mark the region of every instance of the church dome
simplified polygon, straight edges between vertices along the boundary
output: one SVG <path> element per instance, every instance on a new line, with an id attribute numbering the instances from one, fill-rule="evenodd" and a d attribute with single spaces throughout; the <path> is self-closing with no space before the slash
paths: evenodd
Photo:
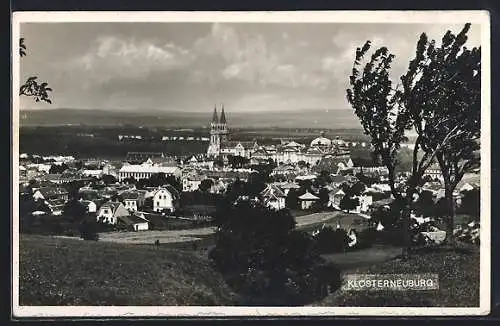
<path id="1" fill-rule="evenodd" d="M 315 138 L 310 144 L 311 147 L 330 147 L 332 143 L 332 141 L 324 136 L 324 132 L 321 132 L 320 137 Z"/>

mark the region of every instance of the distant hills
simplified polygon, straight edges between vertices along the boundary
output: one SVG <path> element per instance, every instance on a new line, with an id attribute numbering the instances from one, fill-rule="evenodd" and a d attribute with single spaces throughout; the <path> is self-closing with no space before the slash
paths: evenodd
<path id="1" fill-rule="evenodd" d="M 106 126 L 118 125 L 178 127 L 187 127 L 191 128 L 206 127 L 210 122 L 212 115 L 212 111 L 200 112 L 150 112 L 139 110 L 134 112 L 128 111 L 81 109 L 60 108 L 62 109 L 38 110 L 24 110 L 20 112 L 20 126 L 46 126 L 69 125 Z M 236 112 L 226 111 L 226 116 L 230 127 L 246 128 L 251 127 L 259 128 L 268 127 L 299 128 L 352 129 L 361 128 L 360 124 L 351 110 L 329 110 L 309 109 L 300 111 Z"/>

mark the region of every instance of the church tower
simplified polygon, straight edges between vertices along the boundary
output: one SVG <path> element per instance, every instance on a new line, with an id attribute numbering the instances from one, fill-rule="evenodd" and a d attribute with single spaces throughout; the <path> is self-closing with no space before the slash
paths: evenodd
<path id="1" fill-rule="evenodd" d="M 219 119 L 216 105 L 214 108 L 212 120 L 210 124 L 210 140 L 209 145 L 207 151 L 207 156 L 212 157 L 216 157 L 220 155 L 220 151 L 221 143 L 228 140 L 228 132 L 226 119 L 223 104 L 222 109 L 220 119 Z"/>
<path id="2" fill-rule="evenodd" d="M 229 131 L 228 131 L 226 119 L 224 110 L 224 106 L 222 103 L 222 110 L 219 123 L 221 128 L 220 132 L 221 138 L 221 142 L 225 142 L 228 141 L 228 137 Z"/>

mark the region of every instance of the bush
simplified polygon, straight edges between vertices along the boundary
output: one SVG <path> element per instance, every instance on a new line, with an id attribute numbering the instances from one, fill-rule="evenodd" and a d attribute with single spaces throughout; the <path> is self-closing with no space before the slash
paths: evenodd
<path id="1" fill-rule="evenodd" d="M 329 226 L 320 230 L 314 238 L 315 240 L 315 245 L 318 252 L 322 254 L 327 253 L 332 253 L 343 252 L 347 250 L 349 239 L 346 230 L 340 229 L 335 230 Z"/>
<path id="2" fill-rule="evenodd" d="M 220 205 L 217 212 L 216 221 L 218 228 L 216 235 L 216 246 L 209 252 L 209 257 L 216 267 L 224 276 L 228 284 L 244 298 L 244 304 L 251 305 L 302 304 L 319 293 L 312 291 L 312 284 L 322 284 L 326 281 L 318 279 L 315 269 L 322 260 L 315 248 L 315 242 L 308 233 L 294 230 L 295 222 L 293 217 L 288 210 L 274 211 L 257 202 L 241 201 L 236 204 Z"/>
<path id="3" fill-rule="evenodd" d="M 80 230 L 81 238 L 85 240 L 90 240 L 97 241 L 99 240 L 98 227 L 97 222 L 95 221 L 84 220 L 80 226 Z"/>
<path id="4" fill-rule="evenodd" d="M 387 230 L 377 231 L 376 234 L 376 242 L 382 244 L 390 245 L 395 246 L 404 246 L 405 244 L 405 236 L 404 232 L 400 229 L 393 229 L 391 230 Z"/>
<path id="5" fill-rule="evenodd" d="M 354 247 L 350 248 L 356 250 L 362 249 L 371 248 L 377 237 L 377 232 L 375 228 L 367 228 L 357 232 L 356 231 L 357 241 Z"/>

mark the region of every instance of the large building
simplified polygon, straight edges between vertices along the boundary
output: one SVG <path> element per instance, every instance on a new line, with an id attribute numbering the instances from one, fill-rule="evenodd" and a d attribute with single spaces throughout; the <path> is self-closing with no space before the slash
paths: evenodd
<path id="1" fill-rule="evenodd" d="M 176 166 L 163 166 L 152 163 L 150 159 L 148 161 L 142 164 L 138 165 L 130 164 L 126 164 L 122 166 L 118 173 L 118 178 L 120 182 L 126 179 L 130 178 L 134 178 L 135 180 L 146 179 L 150 178 L 153 174 L 163 173 L 167 176 L 173 176 L 180 179 L 181 174 L 181 170 Z"/>
<path id="2" fill-rule="evenodd" d="M 227 126 L 225 114 L 223 105 L 220 118 L 218 117 L 217 108 L 215 105 L 212 120 L 210 124 L 210 137 L 209 146 L 206 154 L 210 157 L 216 157 L 220 155 L 221 143 L 226 142 L 228 139 L 229 132 Z"/>

